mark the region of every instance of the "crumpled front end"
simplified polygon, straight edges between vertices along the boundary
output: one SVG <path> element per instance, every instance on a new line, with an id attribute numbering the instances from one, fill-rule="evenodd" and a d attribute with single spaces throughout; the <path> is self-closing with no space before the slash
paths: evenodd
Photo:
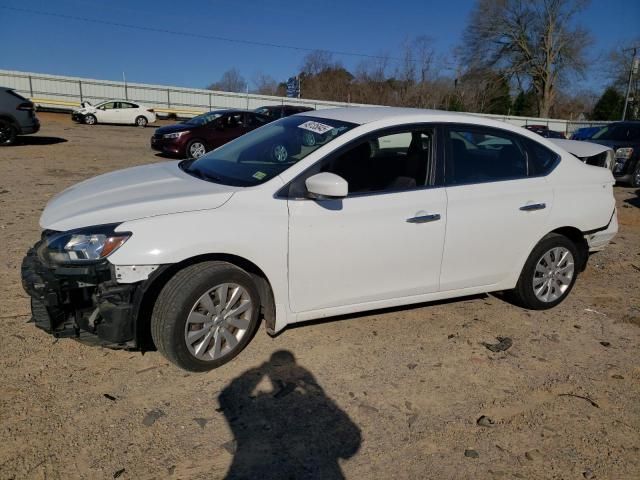
<path id="1" fill-rule="evenodd" d="M 31 296 L 32 317 L 36 326 L 57 337 L 79 337 L 82 330 L 96 335 L 103 344 L 109 344 L 113 346 L 135 346 L 133 312 L 134 296 L 139 284 L 117 284 L 113 266 L 105 260 L 90 264 L 69 266 L 51 264 L 44 253 L 46 231 L 42 240 L 29 250 L 23 260 L 21 269 L 23 288 Z"/>

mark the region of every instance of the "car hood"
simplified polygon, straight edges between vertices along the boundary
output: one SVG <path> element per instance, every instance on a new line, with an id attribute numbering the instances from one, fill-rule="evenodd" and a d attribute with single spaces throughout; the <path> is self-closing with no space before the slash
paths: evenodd
<path id="1" fill-rule="evenodd" d="M 579 158 L 590 157 L 606 151 L 611 148 L 607 146 L 586 141 L 584 141 L 548 138 L 547 140 L 557 145 L 575 156 Z"/>
<path id="2" fill-rule="evenodd" d="M 65 190 L 53 198 L 47 205 L 40 219 L 40 226 L 44 229 L 61 231 L 95 225 L 123 222 L 153 216 L 198 210 L 215 209 L 227 202 L 238 188 L 205 181 L 191 176 L 180 169 L 176 160 L 125 169 L 102 175 L 79 183 Z"/>
<path id="3" fill-rule="evenodd" d="M 613 149 L 614 151 L 619 148 L 630 147 L 636 146 L 638 142 L 631 141 L 615 140 L 607 140 L 593 139 L 589 139 L 588 142 L 595 143 L 602 145 L 607 146 Z"/>
<path id="4" fill-rule="evenodd" d="M 155 132 L 156 135 L 160 135 L 177 132 L 184 131 L 192 130 L 198 127 L 195 125 L 190 125 L 182 123 L 178 124 L 164 126 L 156 129 Z"/>

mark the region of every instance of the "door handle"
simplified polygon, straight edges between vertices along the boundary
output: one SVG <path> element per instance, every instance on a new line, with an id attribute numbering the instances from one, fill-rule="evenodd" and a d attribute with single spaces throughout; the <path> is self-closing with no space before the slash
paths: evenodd
<path id="1" fill-rule="evenodd" d="M 426 223 L 436 221 L 441 219 L 441 215 L 439 214 L 430 214 L 428 215 L 418 216 L 410 218 L 406 220 L 409 223 Z"/>
<path id="2" fill-rule="evenodd" d="M 546 204 L 544 203 L 537 203 L 535 204 L 528 204 L 520 207 L 521 212 L 522 211 L 532 211 L 544 209 L 546 208 Z"/>

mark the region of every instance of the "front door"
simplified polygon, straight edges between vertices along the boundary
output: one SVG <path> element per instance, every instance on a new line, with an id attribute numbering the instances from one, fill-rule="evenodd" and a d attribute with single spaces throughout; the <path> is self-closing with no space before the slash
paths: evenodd
<path id="1" fill-rule="evenodd" d="M 444 188 L 430 188 L 429 174 L 433 151 L 433 129 L 418 126 L 401 132 L 385 132 L 359 141 L 322 161 L 294 181 L 302 185 L 306 178 L 320 171 L 338 174 L 349 182 L 349 196 L 338 200 L 314 200 L 302 197 L 289 199 L 289 282 L 291 307 L 294 313 L 423 294 L 437 291 L 446 223 L 446 194 Z"/>

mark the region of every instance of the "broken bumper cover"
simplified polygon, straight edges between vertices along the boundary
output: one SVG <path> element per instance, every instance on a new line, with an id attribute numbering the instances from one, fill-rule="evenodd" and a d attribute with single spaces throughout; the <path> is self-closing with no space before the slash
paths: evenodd
<path id="1" fill-rule="evenodd" d="M 21 270 L 23 288 L 31 296 L 32 317 L 36 326 L 57 337 L 74 336 L 79 337 L 81 330 L 97 335 L 105 344 L 134 346 L 134 294 L 140 284 L 116 284 L 113 266 L 105 260 L 97 263 L 74 266 L 48 264 L 41 253 L 43 241 L 31 248 L 23 260 Z"/>
<path id="2" fill-rule="evenodd" d="M 589 232 L 585 232 L 585 238 L 588 244 L 590 252 L 595 252 L 603 250 L 606 246 L 614 237 L 617 234 L 618 230 L 617 211 L 615 209 L 609 223 L 606 227 Z"/>

